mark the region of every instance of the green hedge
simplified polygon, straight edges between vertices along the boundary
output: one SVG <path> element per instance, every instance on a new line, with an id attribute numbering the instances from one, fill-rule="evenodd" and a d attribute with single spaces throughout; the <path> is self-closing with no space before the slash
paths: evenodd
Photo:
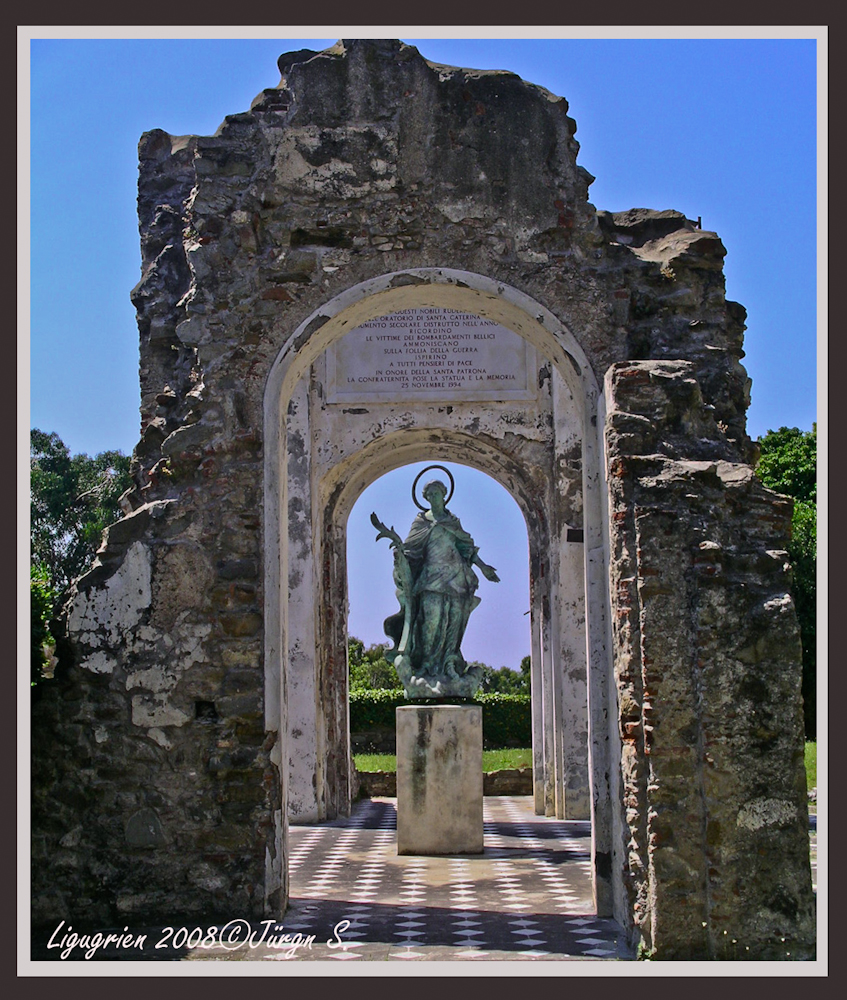
<path id="1" fill-rule="evenodd" d="M 414 704 L 481 704 L 483 709 L 483 741 L 486 749 L 494 749 L 531 746 L 531 719 L 530 694 L 479 693 L 472 699 L 418 699 L 411 701 L 406 698 L 402 689 L 390 690 L 360 689 L 350 691 L 350 728 L 352 734 L 363 734 L 371 731 L 395 728 L 395 709 L 400 706 Z"/>
<path id="2" fill-rule="evenodd" d="M 495 692 L 477 694 L 473 700 L 483 706 L 483 740 L 485 749 L 518 748 L 531 747 L 532 734 L 531 719 L 531 699 L 529 694 L 511 694 Z"/>
<path id="3" fill-rule="evenodd" d="M 395 727 L 395 710 L 398 706 L 409 704 L 402 689 L 355 689 L 350 691 L 350 733 L 364 732 L 376 729 Z"/>

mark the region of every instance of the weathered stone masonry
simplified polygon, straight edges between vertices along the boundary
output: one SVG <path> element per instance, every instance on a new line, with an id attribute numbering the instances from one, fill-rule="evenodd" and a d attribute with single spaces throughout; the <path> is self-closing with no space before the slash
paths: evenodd
<path id="1" fill-rule="evenodd" d="M 511 326 L 535 344 L 553 394 L 571 417 L 572 445 L 552 454 L 532 443 L 539 430 L 490 418 L 482 435 L 468 406 L 376 409 L 344 420 L 374 420 L 374 449 L 390 439 L 411 462 L 431 440 L 439 458 L 473 440 L 482 467 L 543 502 L 553 538 L 582 527 L 588 494 L 603 495 L 602 531 L 586 527 L 583 629 L 568 634 L 588 647 L 584 664 L 570 662 L 573 690 L 588 692 L 582 748 L 589 765 L 598 911 L 613 915 L 658 958 L 722 958 L 732 937 L 751 950 L 738 957 L 808 957 L 815 942 L 805 814 L 798 635 L 784 550 L 791 517 L 787 502 L 755 482 L 745 420 L 750 386 L 741 362 L 745 310 L 724 298 L 721 241 L 675 212 L 598 213 L 586 198 L 592 178 L 576 162 L 575 126 L 565 101 L 508 73 L 437 67 L 400 42 L 345 41 L 322 53 L 300 52 L 280 57 L 281 81 L 208 138 L 149 132 L 140 140 L 139 212 L 143 277 L 133 293 L 140 330 L 141 431 L 125 518 L 109 529 L 94 569 L 76 584 L 61 667 L 33 708 L 33 904 L 36 923 L 278 915 L 286 902 L 287 683 L 309 670 L 327 722 L 315 743 L 315 776 L 327 816 L 345 809 L 345 665 L 324 633 L 344 631 L 343 606 L 326 598 L 344 570 L 335 521 L 321 529 L 323 489 L 354 489 L 340 480 L 309 484 L 323 458 L 317 433 L 337 420 L 321 403 L 323 351 L 345 321 L 334 300 L 359 319 L 381 314 L 367 299 L 453 305 L 495 317 L 526 315 Z M 289 619 L 288 594 L 325 594 L 311 644 L 277 648 Z M 269 566 L 268 514 L 274 503 L 297 529 L 278 540 L 282 570 Z M 289 401 L 276 426 L 268 426 L 268 387 L 283 362 Z M 531 451 L 553 465 L 536 492 L 519 478 Z M 315 551 L 314 582 L 280 576 Z M 553 653 L 566 619 L 549 609 Z M 280 469 L 279 499 L 268 493 L 267 468 Z"/>
<path id="2" fill-rule="evenodd" d="M 715 441 L 690 362 L 615 364 L 607 375 L 607 397 L 615 403 L 607 422 L 612 535 L 610 582 L 614 590 L 615 670 L 621 722 L 621 792 L 632 837 L 628 846 L 626 890 L 634 917 L 646 940 L 660 940 L 675 957 L 744 958 L 750 940 L 774 957 L 783 957 L 797 946 L 786 927 L 808 926 L 807 816 L 803 807 L 802 734 L 796 665 L 799 636 L 787 589 L 786 551 L 771 546 L 790 530 L 790 502 L 763 489 L 748 466 L 722 457 L 728 453 Z"/>

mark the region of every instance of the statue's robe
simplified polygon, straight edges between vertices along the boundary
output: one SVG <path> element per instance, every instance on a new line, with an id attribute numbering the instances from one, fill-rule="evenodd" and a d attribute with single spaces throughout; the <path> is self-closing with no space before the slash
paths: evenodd
<path id="1" fill-rule="evenodd" d="M 403 552 L 411 569 L 412 592 L 401 597 L 405 604 L 403 613 L 386 620 L 386 631 L 398 645 L 406 614 L 412 617 L 409 647 L 405 652 L 416 674 L 432 678 L 451 676 L 463 672 L 465 665 L 460 648 L 470 613 L 481 602 L 475 594 L 479 581 L 471 567 L 478 550 L 471 536 L 462 527 L 459 519 L 448 511 L 438 520 L 428 511 L 417 515 L 403 544 Z"/>

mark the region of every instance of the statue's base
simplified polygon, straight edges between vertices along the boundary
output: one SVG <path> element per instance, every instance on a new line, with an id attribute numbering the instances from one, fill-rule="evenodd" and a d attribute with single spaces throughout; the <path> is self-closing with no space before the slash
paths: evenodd
<path id="1" fill-rule="evenodd" d="M 391 655 L 392 651 L 385 658 L 393 663 L 405 691 L 406 697 L 411 700 L 433 698 L 473 697 L 482 684 L 483 670 L 481 666 L 464 666 L 462 673 L 447 677 L 441 673 L 436 677 L 414 674 L 414 669 L 403 654 Z"/>
<path id="2" fill-rule="evenodd" d="M 396 708 L 397 802 L 397 851 L 402 855 L 478 854 L 483 852 L 482 707 L 442 705 L 438 706 L 405 706 Z"/>

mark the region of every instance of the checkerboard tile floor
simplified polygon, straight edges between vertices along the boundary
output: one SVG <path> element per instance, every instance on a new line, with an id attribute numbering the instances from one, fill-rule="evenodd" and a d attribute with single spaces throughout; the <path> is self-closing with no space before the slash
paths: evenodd
<path id="1" fill-rule="evenodd" d="M 530 797 L 501 797 L 484 799 L 484 854 L 435 857 L 396 855 L 396 804 L 394 799 L 378 798 L 358 802 L 350 818 L 316 826 L 290 826 L 290 904 L 283 921 L 285 933 L 316 934 L 313 946 L 301 948 L 289 960 L 388 961 L 479 960 L 631 960 L 620 928 L 614 921 L 595 917 L 591 892 L 589 824 L 535 816 Z M 266 955 L 256 952 L 253 958 L 278 958 L 269 948 Z"/>

